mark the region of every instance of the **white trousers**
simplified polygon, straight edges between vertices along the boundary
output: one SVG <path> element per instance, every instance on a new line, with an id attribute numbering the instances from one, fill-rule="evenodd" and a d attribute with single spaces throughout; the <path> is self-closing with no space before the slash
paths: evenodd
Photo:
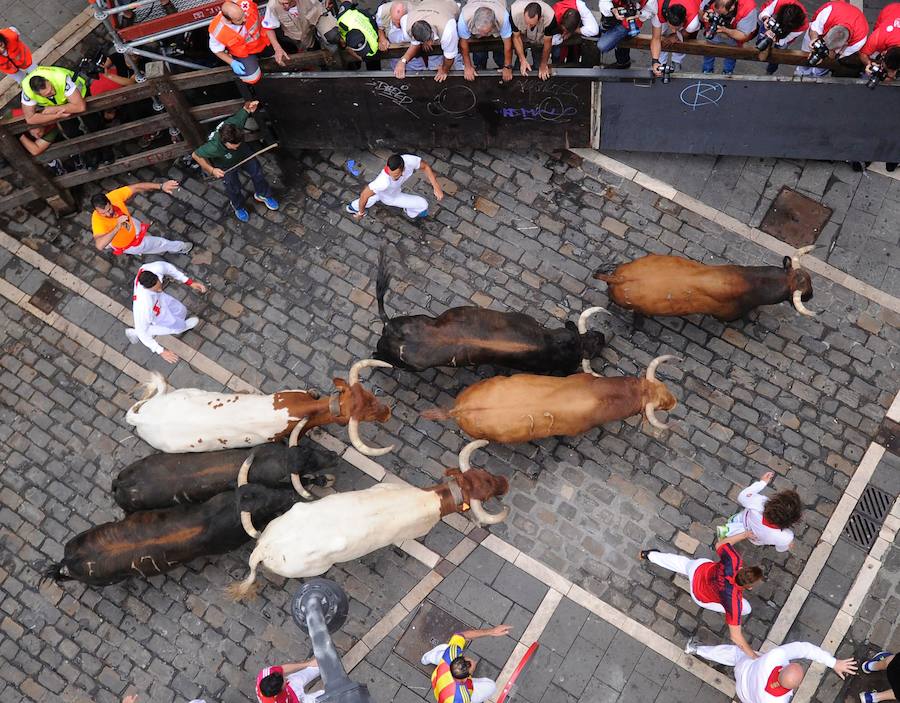
<path id="1" fill-rule="evenodd" d="M 17 83 L 21 84 L 25 77 L 32 71 L 37 67 L 33 61 L 31 65 L 12 74 L 11 73 L 12 77 Z"/>
<path id="2" fill-rule="evenodd" d="M 682 555 L 670 554 L 658 552 L 651 552 L 648 556 L 648 560 L 657 565 L 669 570 L 686 576 L 689 581 L 691 597 L 697 605 L 715 612 L 725 613 L 724 606 L 717 602 L 709 603 L 701 601 L 694 595 L 693 588 L 694 573 L 701 565 L 712 562 L 708 559 L 690 559 Z M 744 597 L 742 605 L 742 612 L 745 616 L 751 612 L 751 606 Z"/>
<path id="3" fill-rule="evenodd" d="M 387 196 L 383 194 L 375 194 L 367 200 L 366 208 L 367 210 L 377 203 L 380 202 L 386 205 L 404 209 L 407 216 L 412 218 L 428 210 L 428 202 L 422 196 L 401 192 L 393 196 Z M 358 211 L 359 207 L 359 198 L 352 202 L 352 207 Z"/>
<path id="4" fill-rule="evenodd" d="M 473 678 L 473 690 L 471 696 L 471 703 L 483 703 L 491 697 L 496 689 L 496 684 L 492 679 L 486 678 Z M 447 648 L 448 644 L 441 644 L 428 651 L 422 656 L 421 663 L 424 665 L 429 665 L 436 666 L 441 662 L 444 652 Z"/>
<path id="5" fill-rule="evenodd" d="M 314 666 L 300 670 L 289 675 L 285 679 L 286 684 L 293 690 L 302 703 L 314 703 L 316 699 L 324 694 L 324 690 L 318 691 L 314 693 L 305 693 L 305 686 L 319 676 L 319 668 Z"/>
<path id="6" fill-rule="evenodd" d="M 145 235 L 144 239 L 137 245 L 126 249 L 124 253 L 131 255 L 155 254 L 168 253 L 183 253 L 188 243 L 183 241 L 169 240 L 159 237 Z"/>

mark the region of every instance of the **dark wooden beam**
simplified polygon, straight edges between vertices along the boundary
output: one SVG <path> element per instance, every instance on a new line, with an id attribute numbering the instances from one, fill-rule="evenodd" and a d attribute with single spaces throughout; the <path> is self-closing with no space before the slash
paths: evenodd
<path id="1" fill-rule="evenodd" d="M 20 142 L 8 129 L 0 126 L 0 153 L 9 163 L 28 183 L 35 196 L 46 199 L 57 214 L 66 214 L 74 210 L 74 202 L 70 193 L 52 180 L 49 173 L 43 166 L 36 162 Z M 0 206 L 0 211 L 5 210 Z"/>
<path id="2" fill-rule="evenodd" d="M 167 72 L 167 66 L 161 61 L 148 64 L 147 69 L 148 80 L 155 88 L 157 96 L 171 119 L 172 123 L 179 131 L 184 139 L 192 148 L 196 148 L 205 141 L 200 125 L 191 112 L 191 106 L 187 100 L 182 89 L 176 86 Z"/>
<path id="3" fill-rule="evenodd" d="M 163 146 L 118 160 L 110 164 L 104 165 L 92 171 L 88 170 L 82 170 L 66 174 L 55 179 L 55 183 L 59 186 L 68 188 L 148 166 L 152 166 L 164 162 L 173 160 L 191 151 L 191 147 L 183 141 Z"/>
<path id="4" fill-rule="evenodd" d="M 233 99 L 192 107 L 190 112 L 198 121 L 203 122 L 219 119 L 223 119 L 235 113 L 245 102 L 240 99 Z"/>
<path id="5" fill-rule="evenodd" d="M 120 143 L 126 141 L 167 128 L 173 124 L 168 113 L 161 113 L 154 116 L 112 127 L 71 139 L 66 139 L 52 146 L 36 158 L 42 162 L 48 162 L 52 160 Z"/>

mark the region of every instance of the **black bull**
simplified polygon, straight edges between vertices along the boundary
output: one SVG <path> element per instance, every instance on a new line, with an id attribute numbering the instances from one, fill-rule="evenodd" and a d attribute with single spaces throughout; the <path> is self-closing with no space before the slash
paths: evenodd
<path id="1" fill-rule="evenodd" d="M 239 468 L 250 452 L 247 448 L 212 452 L 171 454 L 157 453 L 137 461 L 124 468 L 113 481 L 112 485 L 115 501 L 126 512 L 162 508 L 187 503 L 203 502 L 222 492 L 236 489 Z M 256 447 L 248 482 L 274 488 L 283 486 L 292 473 L 304 475 L 317 473 L 335 464 L 337 455 L 329 451 L 312 447 L 310 441 L 296 447 L 288 447 L 281 443 L 272 443 Z"/>
<path id="2" fill-rule="evenodd" d="M 274 489 L 249 484 L 241 489 L 239 501 L 237 491 L 226 491 L 199 505 L 181 505 L 170 508 L 133 513 L 118 521 L 96 526 L 76 536 L 66 544 L 63 559 L 45 571 L 43 577 L 59 582 L 73 580 L 100 586 L 112 584 L 130 576 L 148 577 L 164 573 L 198 557 L 225 553 L 242 545 L 250 539 L 240 521 L 240 510 L 250 510 L 254 524 L 260 527 L 288 510 L 298 498 L 292 488 Z"/>

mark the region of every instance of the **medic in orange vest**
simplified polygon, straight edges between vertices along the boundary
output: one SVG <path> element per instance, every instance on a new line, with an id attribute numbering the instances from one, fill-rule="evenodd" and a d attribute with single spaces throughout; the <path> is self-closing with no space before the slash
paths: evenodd
<path id="1" fill-rule="evenodd" d="M 874 60 L 884 64 L 886 75 L 885 80 L 895 80 L 897 72 L 900 67 L 900 3 L 891 3 L 882 10 L 877 19 L 873 31 L 860 51 L 860 57 L 866 68 L 866 74 L 870 73 L 870 66 Z"/>
<path id="2" fill-rule="evenodd" d="M 421 660 L 421 664 L 436 666 L 431 678 L 433 694 L 437 703 L 482 703 L 490 698 L 496 689 L 496 683 L 490 678 L 471 678 L 477 663 L 463 655 L 469 641 L 485 636 L 498 637 L 508 635 L 511 625 L 501 625 L 496 627 L 478 630 L 469 630 L 453 634 L 447 644 L 441 644 L 424 654 Z"/>
<path id="3" fill-rule="evenodd" d="M 259 81 L 262 75 L 259 65 L 258 55 L 269 47 L 270 43 L 267 35 L 262 29 L 259 11 L 253 0 L 240 0 L 240 2 L 224 2 L 220 12 L 209 25 L 209 47 L 214 54 L 230 65 L 235 74 L 241 77 L 242 82 L 253 84 Z"/>
<path id="4" fill-rule="evenodd" d="M 0 72 L 12 76 L 20 84 L 27 74 L 36 68 L 31 52 L 22 40 L 16 27 L 0 28 Z"/>

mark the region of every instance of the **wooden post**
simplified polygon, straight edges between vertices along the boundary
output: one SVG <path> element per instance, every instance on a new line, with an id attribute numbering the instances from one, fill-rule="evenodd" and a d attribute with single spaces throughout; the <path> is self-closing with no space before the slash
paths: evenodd
<path id="1" fill-rule="evenodd" d="M 10 164 L 17 171 L 21 174 L 39 197 L 45 199 L 57 215 L 71 214 L 75 208 L 74 201 L 70 192 L 57 186 L 44 166 L 36 161 L 21 144 L 18 138 L 10 133 L 8 129 L 0 125 L 0 153 Z"/>
<path id="2" fill-rule="evenodd" d="M 171 118 L 174 125 L 180 132 L 187 143 L 192 147 L 196 148 L 203 144 L 206 140 L 200 125 L 191 113 L 191 107 L 181 91 L 175 86 L 167 72 L 164 62 L 152 62 L 146 66 L 146 76 L 155 87 L 157 96 Z"/>

